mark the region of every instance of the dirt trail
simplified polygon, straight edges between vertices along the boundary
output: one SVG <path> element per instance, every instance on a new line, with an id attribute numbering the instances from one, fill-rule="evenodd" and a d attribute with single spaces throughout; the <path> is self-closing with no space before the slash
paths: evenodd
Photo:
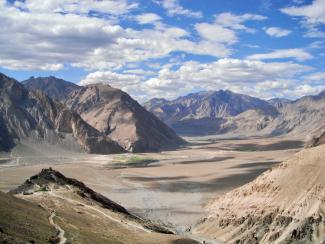
<path id="1" fill-rule="evenodd" d="M 56 212 L 52 210 L 51 213 L 51 215 L 49 217 L 49 221 L 50 225 L 52 225 L 58 232 L 57 237 L 59 241 L 58 244 L 65 244 L 67 240 L 68 239 L 64 237 L 65 232 L 58 224 L 54 223 L 54 217 L 56 217 Z"/>

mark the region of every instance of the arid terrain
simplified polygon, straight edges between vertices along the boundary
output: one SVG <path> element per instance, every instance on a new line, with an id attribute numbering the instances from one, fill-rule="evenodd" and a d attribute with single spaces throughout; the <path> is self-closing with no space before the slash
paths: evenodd
<path id="1" fill-rule="evenodd" d="M 38 173 L 41 169 L 51 167 L 69 177 L 76 178 L 95 190 L 128 209 L 131 213 L 167 227 L 179 234 L 191 237 L 190 230 L 200 220 L 206 216 L 205 207 L 220 195 L 253 180 L 266 170 L 289 158 L 303 147 L 303 142 L 301 138 L 286 138 L 282 137 L 272 138 L 219 138 L 210 136 L 186 138 L 190 143 L 184 148 L 173 151 L 166 151 L 159 153 L 149 153 L 106 155 L 94 155 L 57 151 L 53 148 L 39 145 L 31 149 L 30 145 L 17 147 L 9 154 L 2 154 L 0 173 L 0 190 L 6 192 L 21 184 L 32 175 Z M 24 157 L 20 158 L 22 152 Z"/>

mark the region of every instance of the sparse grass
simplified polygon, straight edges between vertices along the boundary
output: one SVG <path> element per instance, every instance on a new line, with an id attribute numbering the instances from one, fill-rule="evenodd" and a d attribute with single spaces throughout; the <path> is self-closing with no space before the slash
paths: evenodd
<path id="1" fill-rule="evenodd" d="M 126 161 L 126 163 L 130 164 L 135 163 L 141 163 L 151 161 L 157 161 L 157 160 L 145 157 L 137 156 L 133 156 L 129 157 Z"/>

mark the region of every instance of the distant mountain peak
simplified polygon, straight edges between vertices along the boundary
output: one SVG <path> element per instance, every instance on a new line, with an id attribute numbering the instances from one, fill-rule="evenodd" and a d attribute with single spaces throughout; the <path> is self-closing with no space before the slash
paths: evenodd
<path id="1" fill-rule="evenodd" d="M 103 154 L 124 152 L 124 150 L 115 142 L 110 139 L 88 124 L 75 112 L 66 108 L 60 103 L 53 100 L 49 97 L 39 90 L 27 90 L 22 84 L 15 80 L 4 75 L 0 75 L 0 96 L 1 100 L 0 113 L 0 150 L 4 150 L 8 151 L 14 147 L 16 143 L 28 140 L 29 144 L 40 143 L 44 143 L 79 151 L 85 151 L 91 153 L 96 153 Z"/>
<path id="2" fill-rule="evenodd" d="M 230 133 L 239 133 L 247 135 L 249 133 L 264 133 L 267 135 L 276 135 L 290 132 L 296 130 L 304 130 L 304 121 L 308 121 L 314 129 L 319 124 L 318 120 L 322 120 L 323 113 L 320 112 L 312 116 L 307 115 L 314 110 L 321 109 L 324 103 L 325 91 L 315 96 L 307 96 L 294 101 L 282 98 L 275 98 L 267 101 L 251 96 L 233 92 L 229 90 L 220 89 L 215 91 L 201 91 L 188 94 L 170 101 L 156 100 L 151 100 L 145 104 L 146 109 L 154 114 L 163 121 L 169 125 L 182 135 L 200 135 Z M 304 111 L 304 113 L 299 113 L 299 111 Z"/>
<path id="3" fill-rule="evenodd" d="M 80 88 L 79 86 L 71 82 L 66 81 L 60 78 L 54 77 L 56 76 L 40 77 L 33 77 L 33 76 L 21 83 L 29 90 L 39 90 L 43 92 L 50 97 L 54 99 L 60 100 L 64 100 L 68 95 L 71 92 Z"/>
<path id="4" fill-rule="evenodd" d="M 111 138 L 126 150 L 132 152 L 155 151 L 174 148 L 185 142 L 175 134 L 175 132 L 145 109 L 129 95 L 123 91 L 105 84 L 91 84 L 83 87 L 70 94 L 69 98 L 65 101 L 65 105 L 80 114 L 84 120 L 97 129 Z"/>

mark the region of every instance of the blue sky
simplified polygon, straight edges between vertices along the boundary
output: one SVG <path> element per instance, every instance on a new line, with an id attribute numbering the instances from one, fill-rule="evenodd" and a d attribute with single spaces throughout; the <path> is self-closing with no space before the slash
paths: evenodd
<path id="1" fill-rule="evenodd" d="M 140 101 L 144 101 L 153 97 L 163 97 L 171 99 L 194 91 L 226 89 L 263 98 L 284 97 L 293 99 L 305 95 L 314 94 L 325 88 L 325 0 L 294 0 L 290 1 L 276 0 L 248 0 L 242 1 L 198 0 L 106 0 L 102 1 L 88 0 L 35 0 L 15 1 L 0 0 L 0 49 L 0 71 L 19 80 L 24 80 L 31 76 L 46 76 L 53 75 L 83 85 L 102 82 L 124 90 Z"/>

